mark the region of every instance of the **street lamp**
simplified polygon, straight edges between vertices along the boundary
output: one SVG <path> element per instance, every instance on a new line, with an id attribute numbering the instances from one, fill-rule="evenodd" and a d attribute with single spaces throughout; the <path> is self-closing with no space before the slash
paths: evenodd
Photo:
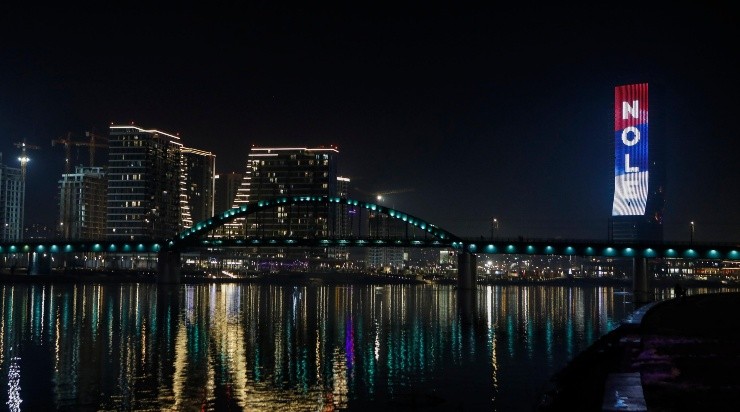
<path id="1" fill-rule="evenodd" d="M 695 229 L 695 223 L 696 222 L 692 221 L 690 223 L 690 244 L 693 244 L 693 241 Z"/>
<path id="2" fill-rule="evenodd" d="M 497 218 L 492 217 L 491 220 L 491 240 L 493 240 L 494 236 L 494 230 L 497 231 L 498 231 L 499 225 Z"/>

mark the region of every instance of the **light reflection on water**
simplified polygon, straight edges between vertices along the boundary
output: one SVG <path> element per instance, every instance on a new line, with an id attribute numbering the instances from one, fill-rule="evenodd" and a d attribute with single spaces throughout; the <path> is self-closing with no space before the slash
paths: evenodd
<path id="1" fill-rule="evenodd" d="M 630 295 L 615 294 L 612 287 L 483 286 L 473 295 L 458 294 L 451 286 L 264 286 L 245 284 L 184 285 L 173 289 L 147 284 L 95 285 L 48 285 L 0 285 L 0 388 L 9 388 L 2 396 L 10 409 L 173 410 L 275 410 L 406 409 L 412 403 L 430 402 L 427 409 L 440 410 L 458 409 L 531 410 L 549 377 L 575 355 L 611 329 L 633 310 Z"/>

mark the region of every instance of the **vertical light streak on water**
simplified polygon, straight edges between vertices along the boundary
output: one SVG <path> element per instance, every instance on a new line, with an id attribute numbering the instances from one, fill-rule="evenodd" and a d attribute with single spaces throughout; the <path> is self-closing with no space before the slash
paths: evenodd
<path id="1" fill-rule="evenodd" d="M 186 329 L 181 322 L 177 322 L 175 326 L 176 330 L 175 335 L 174 360 L 173 364 L 174 368 L 171 385 L 173 394 L 173 404 L 169 405 L 162 405 L 173 410 L 182 410 L 187 405 L 191 404 L 187 400 L 185 387 L 188 375 L 188 346 Z"/>
<path id="2" fill-rule="evenodd" d="M 525 344 L 527 355 L 532 360 L 534 353 L 534 327 L 537 322 L 536 318 L 538 311 L 531 311 L 530 305 L 535 305 L 534 299 L 530 299 L 530 293 L 533 289 L 536 296 L 538 290 L 534 287 L 525 287 L 523 291 L 522 299 L 524 311 L 523 316 L 525 327 Z"/>
<path id="3" fill-rule="evenodd" d="M 491 377 L 491 381 L 492 391 L 491 400 L 495 405 L 498 389 L 498 369 L 496 337 L 494 320 L 493 316 L 494 308 L 494 288 L 491 286 L 486 286 L 486 298 L 485 311 L 487 323 L 487 344 L 490 355 Z"/>
<path id="4" fill-rule="evenodd" d="M 568 288 L 567 309 L 565 330 L 567 355 L 568 359 L 572 359 L 574 355 L 574 332 L 575 324 L 574 319 L 575 313 L 574 309 L 576 304 L 573 300 L 573 288 Z"/>
<path id="5" fill-rule="evenodd" d="M 10 358 L 11 363 L 10 364 L 8 374 L 8 400 L 6 403 L 11 412 L 20 412 L 21 410 L 20 406 L 23 401 L 21 397 L 21 391 L 20 380 L 21 378 L 20 357 L 16 356 Z"/>
<path id="6" fill-rule="evenodd" d="M 4 308 L 0 314 L 0 365 L 5 365 L 5 359 L 6 341 L 5 337 L 6 333 L 6 324 L 10 320 L 7 318 L 12 318 L 12 308 L 11 306 L 13 302 L 6 297 L 6 292 L 8 288 L 5 286 L 0 287 L 0 300 L 1 298 L 0 304 Z"/>

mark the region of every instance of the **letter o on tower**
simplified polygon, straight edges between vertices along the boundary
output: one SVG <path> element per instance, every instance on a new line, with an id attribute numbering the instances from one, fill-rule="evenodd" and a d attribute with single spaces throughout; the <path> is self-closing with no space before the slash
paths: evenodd
<path id="1" fill-rule="evenodd" d="M 623 143 L 627 146 L 632 146 L 638 143 L 640 139 L 640 130 L 633 126 L 630 126 L 625 128 L 622 132 L 621 137 Z M 631 132 L 634 136 L 631 140 L 629 134 Z"/>

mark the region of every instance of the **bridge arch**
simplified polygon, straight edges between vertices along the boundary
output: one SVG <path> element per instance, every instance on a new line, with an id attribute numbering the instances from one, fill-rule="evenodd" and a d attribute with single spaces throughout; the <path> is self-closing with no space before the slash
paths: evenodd
<path id="1" fill-rule="evenodd" d="M 461 238 L 444 229 L 417 217 L 402 211 L 373 203 L 347 198 L 323 196 L 295 196 L 291 197 L 282 197 L 260 200 L 221 212 L 209 218 L 194 224 L 191 228 L 183 230 L 172 242 L 171 247 L 189 243 L 199 238 L 210 231 L 242 217 L 248 216 L 261 211 L 271 209 L 276 207 L 310 203 L 329 204 L 352 206 L 387 215 L 392 218 L 400 220 L 439 239 L 450 241 L 455 241 Z"/>

